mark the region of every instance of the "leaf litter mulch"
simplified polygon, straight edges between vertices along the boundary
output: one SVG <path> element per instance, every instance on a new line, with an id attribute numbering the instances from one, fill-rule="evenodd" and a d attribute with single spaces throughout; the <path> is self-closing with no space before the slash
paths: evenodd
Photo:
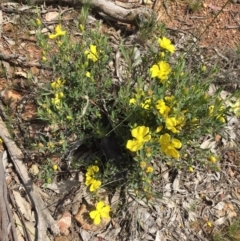
<path id="1" fill-rule="evenodd" d="M 1 109 L 0 132 L 3 142 L 1 146 L 0 188 L 1 196 L 0 212 L 2 223 L 0 235 L 2 240 L 39 240 L 72 241 L 77 240 L 90 241 L 105 240 L 110 241 L 124 240 L 128 241 L 147 240 L 163 241 L 168 240 L 212 240 L 212 234 L 222 230 L 232 222 L 240 213 L 240 138 L 239 121 L 236 117 L 232 117 L 223 131 L 229 138 L 223 138 L 220 134 L 216 136 L 204 136 L 202 140 L 202 149 L 209 148 L 220 156 L 219 165 L 219 171 L 203 170 L 195 165 L 193 173 L 174 169 L 164 164 L 154 167 L 159 177 L 159 182 L 154 184 L 162 197 L 154 198 L 148 203 L 143 200 L 137 200 L 131 191 L 126 197 L 126 204 L 110 222 L 95 226 L 83 219 L 86 208 L 86 203 L 90 202 L 84 186 L 83 173 L 77 170 L 71 170 L 66 166 L 61 168 L 51 184 L 44 184 L 40 177 L 46 166 L 41 163 L 41 154 L 35 149 L 30 148 L 29 140 L 33 140 L 40 133 L 51 134 L 51 129 L 37 120 L 35 88 L 43 85 L 52 79 L 52 72 L 41 65 L 41 51 L 36 44 L 35 33 L 31 23 L 36 17 L 35 7 L 7 2 L 1 4 L 0 15 L 0 71 Z M 224 20 L 226 25 L 231 26 L 230 18 L 238 28 L 231 28 L 232 37 L 220 28 L 216 31 L 209 28 L 207 38 L 197 42 L 196 32 L 201 16 L 208 20 L 212 10 L 217 11 L 224 3 L 219 0 L 213 4 L 209 1 L 203 2 L 204 9 L 198 10 L 197 14 L 189 12 L 188 6 L 182 2 L 172 1 L 156 1 L 155 8 L 160 5 L 158 9 L 161 22 L 165 21 L 170 34 L 179 50 L 183 51 L 191 43 L 198 42 L 193 48 L 187 64 L 192 68 L 200 62 L 210 68 L 217 64 L 220 69 L 218 78 L 210 91 L 214 93 L 216 85 L 222 85 L 225 89 L 222 93 L 223 97 L 238 89 L 240 84 L 239 55 L 234 49 L 240 38 L 239 33 L 239 12 L 232 17 L 230 11 L 224 11 L 218 17 Z M 74 32 L 74 21 L 79 15 L 79 11 L 65 6 L 48 6 L 42 5 L 39 10 L 47 30 L 53 28 L 58 22 L 59 13 L 64 27 Z M 107 35 L 119 44 L 123 39 L 121 32 L 102 22 L 101 32 Z M 118 202 L 121 194 L 117 191 L 108 201 L 114 210 L 114 204 Z M 88 26 L 93 28 L 98 20 L 93 15 L 88 18 Z M 228 9 L 240 9 L 238 4 L 229 4 Z M 61 166 L 58 159 L 52 159 L 52 163 Z M 216 39 L 216 34 L 223 40 L 222 45 Z M 167 21 L 168 16 L 173 17 L 173 21 Z M 185 22 L 176 20 L 183 16 Z M 108 197 L 103 191 L 103 199 Z M 120 25 L 128 29 L 129 25 Z M 192 25 L 190 29 L 184 27 Z"/>

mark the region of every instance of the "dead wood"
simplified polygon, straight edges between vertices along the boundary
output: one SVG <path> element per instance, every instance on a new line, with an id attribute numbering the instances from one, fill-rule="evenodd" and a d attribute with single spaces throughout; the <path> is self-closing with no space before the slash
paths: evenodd
<path id="1" fill-rule="evenodd" d="M 112 20 L 135 25 L 140 25 L 144 22 L 150 19 L 153 15 L 153 11 L 147 8 L 143 7 L 141 7 L 129 9 L 124 8 L 117 5 L 113 2 L 108 0 L 93 0 L 89 1 L 83 0 L 60 0 L 59 2 L 63 4 L 65 4 L 76 7 L 81 6 L 85 3 L 91 4 L 92 8 L 97 11 L 103 13 Z M 51 4 L 56 4 L 56 0 L 32 0 L 33 5 L 34 4 L 44 4 L 42 3 Z"/>
<path id="2" fill-rule="evenodd" d="M 55 235 L 59 233 L 59 229 L 55 221 L 50 214 L 48 210 L 45 206 L 41 196 L 38 191 L 37 187 L 32 181 L 28 174 L 27 170 L 22 160 L 23 154 L 12 139 L 7 129 L 5 124 L 0 116 L 0 134 L 7 148 L 15 168 L 18 174 L 21 179 L 26 192 L 28 195 L 32 203 L 31 203 L 35 211 L 35 215 L 37 224 L 35 241 L 41 241 L 46 240 L 47 229 L 49 228 Z"/>
<path id="3" fill-rule="evenodd" d="M 18 240 L 17 237 L 14 222 L 13 224 L 12 214 L 11 210 L 10 210 L 8 197 L 7 192 L 7 185 L 5 179 L 3 162 L 1 161 L 3 160 L 2 156 L 3 156 L 1 152 L 0 154 L 0 195 L 1 199 L 0 206 L 0 224 L 1 222 L 0 231 L 0 236 L 2 241 L 7 241 L 11 240 L 12 241 L 16 241 Z"/>

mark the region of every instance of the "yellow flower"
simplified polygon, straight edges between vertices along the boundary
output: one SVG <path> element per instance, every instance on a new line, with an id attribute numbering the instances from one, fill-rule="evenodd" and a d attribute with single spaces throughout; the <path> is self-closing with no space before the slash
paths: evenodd
<path id="1" fill-rule="evenodd" d="M 86 77 L 90 78 L 91 77 L 91 73 L 87 71 L 85 75 Z"/>
<path id="2" fill-rule="evenodd" d="M 147 164 L 146 162 L 142 161 L 140 163 L 140 167 L 143 169 L 145 169 Z"/>
<path id="3" fill-rule="evenodd" d="M 42 58 L 43 63 L 44 62 L 48 61 L 47 60 L 47 59 L 44 55 Z"/>
<path id="4" fill-rule="evenodd" d="M 206 68 L 205 64 L 204 67 L 203 65 L 201 69 L 204 73 L 205 72 L 207 68 Z"/>
<path id="5" fill-rule="evenodd" d="M 158 100 L 156 106 L 157 109 L 161 115 L 165 118 L 167 118 L 168 114 L 169 114 L 170 108 L 165 104 L 164 100 L 160 99 L 162 100 Z"/>
<path id="6" fill-rule="evenodd" d="M 182 117 L 177 118 L 177 119 L 174 117 L 166 118 L 165 123 L 166 121 L 166 127 L 167 129 L 172 131 L 174 133 L 179 133 L 181 129 L 184 124 L 184 117 L 180 116 Z"/>
<path id="7" fill-rule="evenodd" d="M 199 123 L 199 119 L 195 117 L 191 120 L 191 122 L 193 125 L 197 125 L 197 127 Z"/>
<path id="8" fill-rule="evenodd" d="M 52 39 L 54 39 L 60 36 L 64 36 L 66 33 L 66 31 L 63 31 L 61 27 L 61 25 L 57 25 L 55 29 L 55 33 L 53 34 L 49 34 L 49 38 Z"/>
<path id="9" fill-rule="evenodd" d="M 93 179 L 92 180 L 92 181 L 90 185 L 89 191 L 92 192 L 96 192 L 94 191 L 98 190 L 101 185 L 101 181 Z"/>
<path id="10" fill-rule="evenodd" d="M 86 173 L 85 185 L 87 186 L 91 185 L 94 180 L 94 178 L 90 175 L 89 175 Z"/>
<path id="11" fill-rule="evenodd" d="M 38 18 L 36 18 L 35 21 L 38 27 L 39 26 L 42 24 L 42 23 L 40 19 Z"/>
<path id="12" fill-rule="evenodd" d="M 59 92 L 55 94 L 55 98 L 58 99 L 62 99 L 64 97 L 64 93 L 63 92 Z"/>
<path id="13" fill-rule="evenodd" d="M 136 103 L 136 99 L 135 98 L 131 98 L 129 101 L 129 105 L 134 104 Z"/>
<path id="14" fill-rule="evenodd" d="M 223 123 L 227 122 L 226 121 L 225 118 L 221 115 L 217 115 L 216 118 L 218 120 Z"/>
<path id="15" fill-rule="evenodd" d="M 167 62 L 163 61 L 159 61 L 158 63 L 154 65 L 150 68 L 151 76 L 152 78 L 157 77 L 163 84 L 164 80 L 168 79 L 168 75 L 171 73 L 171 69 L 169 64 Z"/>
<path id="16" fill-rule="evenodd" d="M 90 45 L 90 50 L 86 50 L 84 54 L 86 55 L 88 59 L 93 60 L 91 61 L 96 62 L 98 59 L 97 47 L 94 45 Z"/>
<path id="17" fill-rule="evenodd" d="M 133 152 L 135 152 L 141 149 L 145 142 L 147 142 L 151 139 L 151 135 L 147 133 L 149 133 L 149 128 L 144 126 L 139 126 L 135 128 L 131 131 L 132 136 L 136 139 L 132 140 L 128 140 L 126 147 L 128 149 Z"/>
<path id="18" fill-rule="evenodd" d="M 216 114 L 215 112 L 214 118 L 215 116 L 216 120 L 221 121 L 219 122 L 225 123 L 225 119 L 223 115 L 221 114 Z M 211 116 L 212 116 L 213 112 L 216 111 L 215 107 L 216 106 L 213 105 L 209 106 L 208 111 L 208 115 Z M 224 110 L 225 108 L 224 106 L 220 106 L 218 110 L 219 112 L 220 110 L 220 112 Z"/>
<path id="19" fill-rule="evenodd" d="M 149 109 L 151 103 L 151 99 L 146 99 L 142 104 L 141 102 L 141 107 L 144 109 Z"/>
<path id="20" fill-rule="evenodd" d="M 95 165 L 91 166 L 90 165 L 87 169 L 87 173 L 91 174 L 92 176 L 95 172 L 99 172 L 99 167 Z"/>
<path id="21" fill-rule="evenodd" d="M 174 53 L 175 51 L 175 46 L 172 44 L 171 43 L 170 39 L 169 39 L 165 37 L 161 38 L 163 39 L 159 38 L 158 41 L 158 42 L 161 48 L 168 50 L 170 53 Z"/>
<path id="22" fill-rule="evenodd" d="M 57 80 L 51 83 L 52 90 L 53 89 L 58 89 L 62 88 L 65 82 L 65 80 L 61 80 L 59 77 Z"/>
<path id="23" fill-rule="evenodd" d="M 2 138 L 0 138 L 0 144 L 4 143 L 3 142 Z"/>
<path id="24" fill-rule="evenodd" d="M 180 149 L 182 147 L 182 143 L 177 139 L 173 138 L 174 139 L 171 139 L 170 135 L 166 133 L 166 134 L 160 136 L 159 142 L 161 147 L 161 151 L 167 155 L 168 156 L 172 157 L 176 159 L 179 159 L 180 155 L 178 151 L 175 149 Z"/>
<path id="25" fill-rule="evenodd" d="M 106 204 L 102 201 L 101 201 L 96 204 L 96 210 L 90 212 L 89 214 L 91 218 L 92 219 L 93 219 L 95 225 L 99 225 L 101 221 L 101 218 L 104 218 L 109 219 L 110 218 L 109 213 L 111 210 L 110 206 L 108 205 L 104 205 Z"/>
<path id="26" fill-rule="evenodd" d="M 151 148 L 150 147 L 146 147 L 145 150 L 146 153 L 151 153 Z"/>
<path id="27" fill-rule="evenodd" d="M 212 106 L 209 106 L 208 111 L 208 115 L 211 116 L 214 110 L 214 105 L 210 105 Z"/>
<path id="28" fill-rule="evenodd" d="M 207 224 L 207 226 L 212 227 L 212 225 L 213 227 L 212 222 L 208 221 Z"/>
<path id="29" fill-rule="evenodd" d="M 48 114 L 52 114 L 52 113 L 51 109 L 47 108 L 46 110 Z"/>
<path id="30" fill-rule="evenodd" d="M 58 41 L 57 43 L 58 47 L 61 47 L 63 43 L 61 42 L 63 41 Z"/>
<path id="31" fill-rule="evenodd" d="M 47 145 L 47 147 L 51 149 L 54 148 L 54 143 L 52 142 L 48 142 Z"/>
<path id="32" fill-rule="evenodd" d="M 194 171 L 193 167 L 189 166 L 191 167 L 188 167 L 189 172 L 193 172 Z"/>
<path id="33" fill-rule="evenodd" d="M 80 31 L 83 32 L 85 29 L 83 25 L 81 23 L 79 26 Z"/>
<path id="34" fill-rule="evenodd" d="M 139 88 L 136 89 L 136 94 L 135 95 L 136 99 L 140 99 L 140 98 L 145 96 L 145 94 L 143 90 Z"/>
<path id="35" fill-rule="evenodd" d="M 86 177 L 85 184 L 86 186 L 90 186 L 89 190 L 92 192 L 96 191 L 101 185 L 101 181 L 95 179 L 95 173 L 99 172 L 99 167 L 95 165 L 94 165 L 87 167 Z"/>
<path id="36" fill-rule="evenodd" d="M 39 144 L 38 142 L 38 147 L 41 148 L 45 147 L 44 146 L 41 142 Z"/>
<path id="37" fill-rule="evenodd" d="M 162 125 L 157 127 L 155 132 L 158 133 L 163 129 L 163 126 Z"/>
<path id="38" fill-rule="evenodd" d="M 51 102 L 56 108 L 60 108 L 61 107 L 60 103 L 61 105 L 61 100 L 57 98 L 53 98 L 52 97 Z"/>
<path id="39" fill-rule="evenodd" d="M 215 163 L 217 161 L 216 157 L 212 156 L 209 156 L 208 159 L 210 162 Z"/>
<path id="40" fill-rule="evenodd" d="M 166 96 L 164 97 L 165 101 L 169 102 L 173 102 L 174 98 L 174 96 Z"/>
<path id="41" fill-rule="evenodd" d="M 148 166 L 146 170 L 146 173 L 152 173 L 154 169 L 152 168 L 154 167 Z"/>
<path id="42" fill-rule="evenodd" d="M 58 168 L 58 165 L 54 164 L 52 167 L 52 168 L 55 172 Z"/>
<path id="43" fill-rule="evenodd" d="M 101 181 L 94 179 L 91 175 L 87 175 L 86 173 L 86 177 L 85 184 L 86 186 L 90 186 L 89 190 L 91 191 L 89 192 L 94 192 L 99 189 L 99 188 L 101 185 Z"/>
<path id="44" fill-rule="evenodd" d="M 229 105 L 231 107 L 230 110 L 238 117 L 240 117 L 240 99 L 238 99 L 234 104 L 230 102 Z"/>

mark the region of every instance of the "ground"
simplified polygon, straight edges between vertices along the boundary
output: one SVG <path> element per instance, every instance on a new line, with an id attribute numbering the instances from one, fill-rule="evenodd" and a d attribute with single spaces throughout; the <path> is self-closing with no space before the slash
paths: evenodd
<path id="1" fill-rule="evenodd" d="M 86 207 L 81 203 L 84 191 L 75 187 L 81 183 L 82 174 L 73 174 L 69 175 L 60 171 L 58 176 L 68 176 L 60 183 L 55 179 L 54 184 L 45 188 L 36 174 L 43 169 L 34 150 L 28 149 L 27 136 L 34 137 L 39 130 L 50 131 L 43 128 L 43 124 L 36 121 L 36 106 L 35 97 L 32 93 L 35 85 L 42 86 L 46 82 L 51 80 L 52 72 L 41 66 L 42 53 L 37 44 L 34 29 L 31 24 L 37 16 L 25 5 L 18 5 L 5 1 L 0 10 L 0 57 L 1 69 L 0 80 L 1 102 L 1 116 L 14 136 L 14 140 L 24 154 L 24 163 L 36 186 L 41 189 L 40 193 L 46 207 L 54 218 L 59 220 L 58 224 L 62 232 L 61 236 L 55 237 L 50 231 L 48 235 L 49 240 L 63 241 L 80 240 L 129 240 L 134 238 L 141 240 L 212 240 L 213 234 L 224 229 L 239 216 L 240 200 L 240 156 L 239 145 L 240 139 L 237 130 L 233 129 L 236 134 L 234 138 L 234 146 L 230 140 L 216 136 L 210 141 L 220 156 L 220 171 L 213 172 L 209 170 L 203 171 L 197 166 L 193 173 L 180 171 L 176 172 L 169 167 L 163 165 L 159 167 L 159 184 L 162 190 L 163 197 L 159 203 L 152 203 L 148 209 L 145 204 L 129 198 L 129 206 L 125 214 L 130 216 L 139 215 L 140 223 L 139 229 L 133 228 L 130 236 L 128 226 L 137 226 L 136 220 L 124 218 L 121 224 L 117 218 L 111 219 L 111 224 L 105 223 L 100 229 L 82 222 L 82 214 Z M 179 49 L 188 48 L 186 44 L 189 40 L 198 42 L 197 46 L 192 49 L 191 59 L 194 65 L 196 60 L 193 55 L 202 60 L 202 64 L 210 67 L 217 63 L 220 67 L 222 75 L 216 80 L 216 84 L 223 86 L 226 91 L 233 91 L 239 88 L 240 67 L 238 53 L 240 46 L 240 3 L 228 3 L 222 11 L 221 7 L 225 4 L 224 0 L 210 1 L 212 0 L 198 1 L 157 0 L 146 7 L 153 7 L 157 15 L 158 21 L 164 23 L 170 37 Z M 12 192 L 17 204 L 14 210 L 19 209 L 24 214 L 25 224 L 33 233 L 35 219 L 22 207 L 26 206 L 30 208 L 25 192 L 20 190 L 21 182 L 16 175 L 17 171 L 13 169 L 10 158 L 6 167 L 6 176 L 9 192 Z M 58 23 L 57 16 L 60 11 L 62 17 L 63 25 L 70 30 L 74 25 L 74 20 L 78 15 L 80 11 L 64 6 L 42 6 L 41 13 L 45 27 Z M 104 21 L 102 32 L 117 37 L 117 32 Z M 20 234 L 23 229 L 18 228 L 18 240 L 27 240 L 25 234 Z M 240 240 L 238 231 L 232 239 L 236 241 Z M 15 212 L 14 217 L 16 223 L 20 222 Z M 204 137 L 203 143 L 208 142 L 208 137 Z M 58 160 L 53 159 L 53 163 L 59 165 Z M 117 193 L 112 199 L 117 199 Z M 75 207 L 72 203 L 80 204 Z M 80 180 L 76 181 L 76 175 Z M 108 225 L 107 230 L 103 229 Z M 128 25 L 123 25 L 128 29 Z M 7 147 L 2 146 L 2 150 Z M 81 224 L 84 228 L 80 229 Z"/>

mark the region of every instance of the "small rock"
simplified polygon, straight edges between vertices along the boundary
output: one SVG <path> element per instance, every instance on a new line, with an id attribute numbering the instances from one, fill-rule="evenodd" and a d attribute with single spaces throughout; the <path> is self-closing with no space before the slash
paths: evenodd
<path id="1" fill-rule="evenodd" d="M 71 214 L 68 212 L 64 212 L 60 220 L 58 220 L 57 224 L 58 224 L 61 235 L 62 234 L 67 236 L 69 233 L 69 228 L 71 225 Z"/>

